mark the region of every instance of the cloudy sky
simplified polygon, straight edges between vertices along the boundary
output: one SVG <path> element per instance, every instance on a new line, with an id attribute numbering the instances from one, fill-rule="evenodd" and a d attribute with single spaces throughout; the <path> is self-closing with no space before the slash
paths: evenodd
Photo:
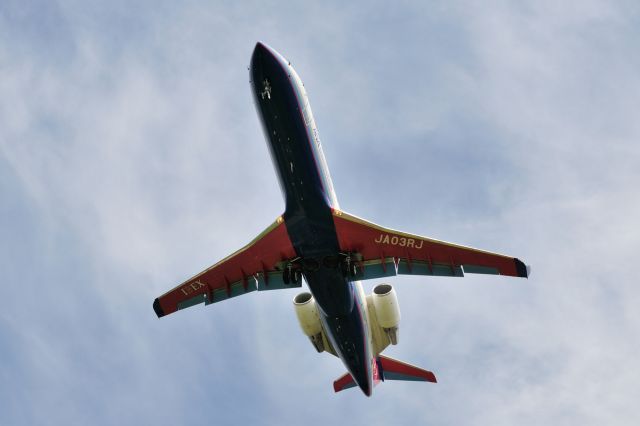
<path id="1" fill-rule="evenodd" d="M 0 11 L 0 423 L 4 425 L 61 424 L 341 424 L 347 419 L 354 424 L 513 425 L 632 425 L 640 415 L 637 398 L 640 393 L 640 292 L 635 272 L 640 242 L 640 54 L 640 10 L 636 1 L 351 2 L 222 2 L 29 1 L 3 0 Z M 338 359 L 316 352 L 298 328 L 291 302 L 296 290 L 256 293 L 209 307 L 199 306 L 159 320 L 152 311 L 153 298 L 248 242 L 283 211 L 283 201 L 250 95 L 247 65 L 257 40 L 267 42 L 291 61 L 307 88 L 342 209 L 383 225 L 517 256 L 534 266 L 530 280 L 490 277 L 393 279 L 402 309 L 401 342 L 386 353 L 436 372 L 438 385 L 390 381 L 377 387 L 371 399 L 356 390 L 333 394 L 332 381 L 345 371 Z"/>

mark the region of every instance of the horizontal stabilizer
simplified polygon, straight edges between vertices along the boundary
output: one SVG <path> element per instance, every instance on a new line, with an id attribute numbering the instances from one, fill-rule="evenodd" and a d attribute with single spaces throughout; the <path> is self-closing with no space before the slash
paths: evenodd
<path id="1" fill-rule="evenodd" d="M 379 358 L 382 369 L 383 380 L 425 381 L 435 383 L 437 383 L 434 373 L 400 361 L 384 356 L 380 355 Z"/>
<path id="2" fill-rule="evenodd" d="M 356 383 L 350 373 L 347 372 L 342 376 L 336 380 L 335 380 L 333 384 L 334 390 L 336 393 L 346 389 L 348 389 L 356 386 Z"/>
<path id="3" fill-rule="evenodd" d="M 395 359 L 380 355 L 376 364 L 379 368 L 374 371 L 374 383 L 376 383 L 381 379 L 382 381 L 391 380 L 414 381 L 421 381 L 437 383 L 434 373 Z M 338 379 L 334 381 L 333 386 L 336 393 L 346 389 L 356 387 L 357 385 L 350 373 L 347 372 Z M 380 370 L 382 374 L 378 376 Z"/>

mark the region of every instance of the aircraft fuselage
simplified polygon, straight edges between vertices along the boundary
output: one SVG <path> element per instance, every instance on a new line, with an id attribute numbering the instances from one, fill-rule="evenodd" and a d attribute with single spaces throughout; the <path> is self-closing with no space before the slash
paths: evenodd
<path id="1" fill-rule="evenodd" d="M 345 254 L 340 251 L 332 210 L 339 207 L 309 103 L 303 84 L 293 68 L 285 58 L 264 44 L 258 42 L 251 58 L 250 73 L 253 95 L 286 204 L 284 219 L 289 237 L 298 257 L 306 282 L 320 309 L 321 321 L 329 341 L 358 385 L 367 396 L 372 392 L 372 363 L 376 361 L 372 354 L 365 300 L 360 283 L 349 281 L 339 265 Z"/>

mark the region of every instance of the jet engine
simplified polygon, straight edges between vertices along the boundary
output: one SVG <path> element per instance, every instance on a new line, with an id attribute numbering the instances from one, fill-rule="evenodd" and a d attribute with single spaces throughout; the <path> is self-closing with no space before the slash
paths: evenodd
<path id="1" fill-rule="evenodd" d="M 398 342 L 398 330 L 400 318 L 400 311 L 396 293 L 392 286 L 388 284 L 379 284 L 373 290 L 373 301 L 377 322 L 381 326 L 388 336 L 391 344 L 396 345 Z"/>
<path id="2" fill-rule="evenodd" d="M 295 311 L 300 325 L 303 332 L 311 341 L 317 352 L 322 352 L 325 350 L 323 338 L 323 333 L 317 306 L 313 297 L 309 292 L 304 292 L 297 295 L 293 300 Z"/>

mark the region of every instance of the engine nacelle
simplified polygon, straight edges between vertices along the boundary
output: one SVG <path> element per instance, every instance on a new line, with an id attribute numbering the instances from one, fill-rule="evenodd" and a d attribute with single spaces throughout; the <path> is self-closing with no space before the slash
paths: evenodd
<path id="1" fill-rule="evenodd" d="M 309 337 L 312 343 L 318 352 L 322 352 L 325 350 L 320 319 L 316 303 L 312 295 L 306 291 L 297 295 L 293 300 L 295 310 L 299 323 L 304 334 Z"/>
<path id="2" fill-rule="evenodd" d="M 376 318 L 378 323 L 385 331 L 389 337 L 391 344 L 396 345 L 398 342 L 398 330 L 400 319 L 400 311 L 396 293 L 392 286 L 388 284 L 380 284 L 373 289 L 373 302 L 375 309 Z"/>

